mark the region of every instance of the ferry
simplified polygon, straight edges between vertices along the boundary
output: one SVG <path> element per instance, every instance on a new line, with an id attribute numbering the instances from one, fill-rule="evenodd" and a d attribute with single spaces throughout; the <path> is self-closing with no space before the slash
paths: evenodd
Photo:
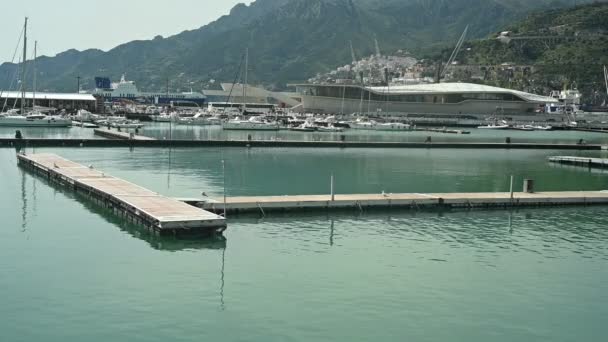
<path id="1" fill-rule="evenodd" d="M 110 101 L 118 99 L 139 100 L 157 105 L 169 105 L 173 103 L 187 102 L 194 103 L 198 105 L 203 105 L 206 101 L 206 96 L 199 92 L 192 91 L 188 92 L 173 93 L 167 92 L 140 92 L 134 81 L 128 81 L 123 73 L 119 82 L 113 83 L 108 77 L 95 77 L 96 89 L 88 93 L 103 97 L 106 101 Z"/>

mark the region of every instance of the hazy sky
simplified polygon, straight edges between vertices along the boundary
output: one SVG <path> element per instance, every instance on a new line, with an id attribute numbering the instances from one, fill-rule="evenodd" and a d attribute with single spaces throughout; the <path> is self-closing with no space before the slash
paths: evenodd
<path id="1" fill-rule="evenodd" d="M 155 35 L 169 36 L 183 31 L 200 27 L 228 13 L 233 6 L 239 2 L 250 4 L 252 0 L 170 0 L 166 1 L 148 0 L 34 0 L 8 1 L 1 5 L 3 12 L 0 22 L 1 41 L 0 48 L 0 63 L 11 60 L 26 16 L 30 19 L 28 34 L 30 42 L 38 41 L 39 55 L 53 55 L 71 48 L 81 50 L 89 48 L 96 48 L 107 50 L 126 42 L 138 39 L 152 39 Z"/>

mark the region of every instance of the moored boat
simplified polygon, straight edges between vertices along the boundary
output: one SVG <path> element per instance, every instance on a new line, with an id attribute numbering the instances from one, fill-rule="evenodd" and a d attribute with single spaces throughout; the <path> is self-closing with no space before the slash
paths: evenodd
<path id="1" fill-rule="evenodd" d="M 277 131 L 280 129 L 280 125 L 276 122 L 268 122 L 264 121 L 261 117 L 256 117 L 254 116 L 247 120 L 237 118 L 223 123 L 221 127 L 225 130 L 254 130 L 273 131 Z"/>

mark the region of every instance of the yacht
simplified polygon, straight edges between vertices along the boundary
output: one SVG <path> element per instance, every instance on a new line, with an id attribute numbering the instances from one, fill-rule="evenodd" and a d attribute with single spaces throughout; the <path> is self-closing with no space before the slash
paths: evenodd
<path id="1" fill-rule="evenodd" d="M 492 123 L 492 124 L 481 126 L 476 127 L 479 129 L 486 129 L 501 130 L 505 130 L 510 128 L 511 127 L 507 124 L 502 124 Z"/>
<path id="2" fill-rule="evenodd" d="M 17 127 L 69 127 L 72 125 L 72 121 L 58 116 L 50 116 L 45 114 L 39 113 L 32 113 L 25 115 L 18 115 L 6 113 L 7 114 L 0 114 L 0 126 Z"/>
<path id="3" fill-rule="evenodd" d="M 400 123 L 379 123 L 375 121 L 371 120 L 358 120 L 355 122 L 349 124 L 352 129 L 363 130 L 388 131 L 412 131 L 412 126 L 408 124 Z"/>
<path id="4" fill-rule="evenodd" d="M 400 123 L 383 123 L 381 124 L 377 124 L 374 129 L 378 131 L 410 131 L 412 130 L 412 126 L 408 124 Z"/>
<path id="5" fill-rule="evenodd" d="M 190 118 L 180 118 L 178 121 L 179 124 L 183 125 L 206 126 L 221 125 L 223 121 L 219 115 L 209 116 L 202 113 L 197 113 L 194 117 Z"/>
<path id="6" fill-rule="evenodd" d="M 329 124 L 328 126 L 319 126 L 317 129 L 318 132 L 339 133 L 344 131 L 344 128 L 334 126 L 333 124 Z"/>
<path id="7" fill-rule="evenodd" d="M 226 122 L 221 126 L 225 130 L 254 130 L 273 131 L 277 131 L 281 128 L 277 122 L 267 122 L 262 119 L 264 118 L 254 116 L 247 120 L 237 118 Z"/>

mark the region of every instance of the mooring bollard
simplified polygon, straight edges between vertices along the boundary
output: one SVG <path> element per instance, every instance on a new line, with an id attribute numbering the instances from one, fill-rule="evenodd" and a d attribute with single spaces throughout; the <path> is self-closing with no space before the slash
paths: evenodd
<path id="1" fill-rule="evenodd" d="M 525 179 L 523 184 L 523 192 L 526 193 L 534 193 L 534 180 L 530 179 Z"/>
<path id="2" fill-rule="evenodd" d="M 507 144 L 511 144 L 511 139 L 512 138 L 508 137 L 505 139 L 505 143 Z"/>

